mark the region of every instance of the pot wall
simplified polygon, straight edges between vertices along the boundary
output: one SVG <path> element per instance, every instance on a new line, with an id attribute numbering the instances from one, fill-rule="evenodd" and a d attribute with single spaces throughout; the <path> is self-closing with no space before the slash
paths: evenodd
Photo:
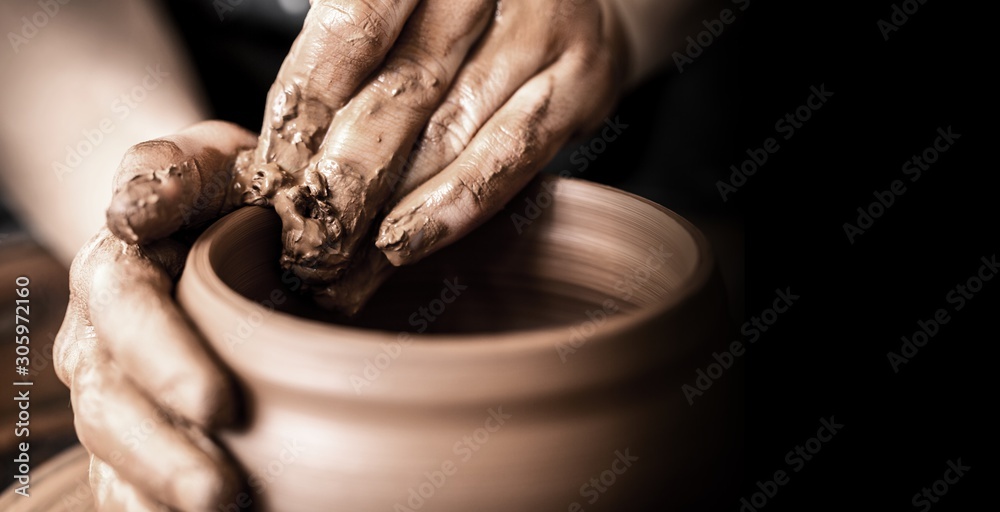
<path id="1" fill-rule="evenodd" d="M 467 239 L 418 265 L 398 271 L 351 326 L 307 319 L 326 316 L 300 299 L 275 267 L 279 226 L 273 212 L 245 208 L 216 224 L 196 243 L 177 291 L 179 301 L 241 384 L 249 420 L 243 428 L 219 433 L 222 440 L 249 474 L 250 498 L 264 510 L 442 510 L 446 511 L 575 510 L 676 510 L 711 491 L 727 441 L 725 399 L 690 406 L 680 390 L 728 333 L 723 292 L 707 247 L 697 230 L 667 210 L 619 191 L 579 181 L 545 179 L 510 204 L 548 192 L 553 201 L 525 227 L 504 212 Z"/>

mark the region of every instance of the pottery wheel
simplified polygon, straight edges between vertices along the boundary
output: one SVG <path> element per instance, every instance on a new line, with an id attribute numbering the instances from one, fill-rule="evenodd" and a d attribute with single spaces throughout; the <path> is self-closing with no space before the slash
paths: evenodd
<path id="1" fill-rule="evenodd" d="M 0 510 L 7 512 L 91 512 L 96 510 L 88 481 L 89 455 L 82 446 L 77 445 L 65 451 L 40 467 L 32 470 L 28 497 L 15 494 L 13 486 L 8 487 L 0 497 Z"/>

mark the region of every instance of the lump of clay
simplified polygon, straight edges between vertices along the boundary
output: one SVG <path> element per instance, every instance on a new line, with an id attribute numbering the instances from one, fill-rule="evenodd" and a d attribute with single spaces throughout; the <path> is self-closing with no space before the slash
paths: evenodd
<path id="1" fill-rule="evenodd" d="M 122 239 L 132 244 L 166 237 L 186 225 L 213 218 L 242 204 L 274 207 L 282 222 L 282 266 L 296 274 L 321 306 L 353 316 L 391 272 L 391 264 L 375 246 L 377 220 L 392 193 L 398 174 L 387 170 L 401 165 L 392 154 L 380 165 L 362 166 L 321 147 L 333 117 L 332 109 L 319 101 L 300 97 L 298 85 L 275 83 L 268 97 L 269 110 L 255 148 L 243 150 L 233 161 L 235 150 L 253 146 L 252 136 L 223 148 L 200 149 L 190 141 L 211 136 L 211 125 L 198 124 L 179 135 L 135 145 L 126 155 L 121 166 L 130 171 L 120 174 L 108 214 L 108 227 Z M 354 134 L 364 134 L 364 123 L 354 119 L 347 121 Z M 224 180 L 216 184 L 214 175 Z M 217 160 L 224 154 L 227 161 Z"/>
<path id="2" fill-rule="evenodd" d="M 271 108 L 256 148 L 242 153 L 235 163 L 233 189 L 242 203 L 273 207 L 281 218 L 283 250 L 281 265 L 299 277 L 321 305 L 351 315 L 358 311 L 392 270 L 388 261 L 374 246 L 373 224 L 391 194 L 395 179 L 384 168 L 368 169 L 322 157 L 319 148 L 333 115 L 330 109 L 318 101 L 300 98 L 298 86 L 276 84 L 269 97 Z"/>

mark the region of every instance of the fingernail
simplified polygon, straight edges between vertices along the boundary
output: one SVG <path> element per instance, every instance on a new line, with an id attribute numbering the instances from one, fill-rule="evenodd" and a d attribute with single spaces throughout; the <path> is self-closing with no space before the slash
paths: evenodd
<path id="1" fill-rule="evenodd" d="M 421 214 L 410 213 L 395 219 L 388 218 L 382 223 L 376 245 L 385 255 L 394 266 L 406 264 L 422 257 L 433 232 L 430 218 Z"/>
<path id="2" fill-rule="evenodd" d="M 135 177 L 121 188 L 114 196 L 106 215 L 108 228 L 117 236 L 126 242 L 133 243 L 149 241 L 165 237 L 179 229 L 185 220 L 185 216 L 181 209 L 185 197 L 188 193 L 183 175 L 187 168 L 182 164 Z"/>
<path id="3" fill-rule="evenodd" d="M 113 234 L 125 242 L 133 244 L 137 243 L 138 237 L 132 228 L 129 221 L 129 211 L 131 208 L 131 202 L 128 194 L 118 193 L 112 200 L 111 204 L 106 213 L 106 220 L 107 226 Z"/>

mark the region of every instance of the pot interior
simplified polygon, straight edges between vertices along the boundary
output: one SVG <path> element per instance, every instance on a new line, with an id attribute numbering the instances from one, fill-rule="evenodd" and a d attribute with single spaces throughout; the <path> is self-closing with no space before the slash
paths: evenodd
<path id="1" fill-rule="evenodd" d="M 345 318 L 319 308 L 300 292 L 296 292 L 296 278 L 278 266 L 280 222 L 272 210 L 263 210 L 251 216 L 247 228 L 218 233 L 233 239 L 215 245 L 230 248 L 211 254 L 211 265 L 224 283 L 245 297 L 258 302 L 265 302 L 278 289 L 283 302 L 274 309 L 305 318 L 375 330 L 444 334 L 493 333 L 566 326 L 605 316 L 624 316 L 661 305 L 691 281 L 697 266 L 704 263 L 704 245 L 698 233 L 686 222 L 664 208 L 624 192 L 578 180 L 542 178 L 509 203 L 505 209 L 471 235 L 416 264 L 397 269 L 356 318 Z"/>

